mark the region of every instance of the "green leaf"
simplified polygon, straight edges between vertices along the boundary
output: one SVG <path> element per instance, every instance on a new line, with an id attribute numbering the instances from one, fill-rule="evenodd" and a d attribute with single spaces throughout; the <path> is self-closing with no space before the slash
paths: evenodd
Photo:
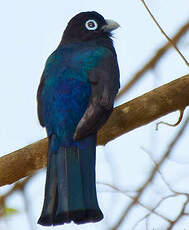
<path id="1" fill-rule="evenodd" d="M 8 216 L 17 214 L 20 212 L 18 210 L 13 208 L 7 207 L 5 207 L 4 211 L 3 216 Z"/>

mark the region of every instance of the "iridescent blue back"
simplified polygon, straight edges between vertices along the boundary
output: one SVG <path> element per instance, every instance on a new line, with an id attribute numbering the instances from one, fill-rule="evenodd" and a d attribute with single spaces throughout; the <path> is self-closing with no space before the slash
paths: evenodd
<path id="1" fill-rule="evenodd" d="M 48 58 L 42 79 L 43 85 L 40 93 L 41 105 L 40 105 L 42 121 L 43 125 L 47 127 L 48 136 L 55 133 L 58 138 L 60 145 L 65 146 L 77 145 L 77 143 L 73 141 L 73 135 L 77 125 L 84 113 L 88 105 L 91 92 L 91 87 L 88 78 L 88 72 L 94 68 L 95 68 L 98 63 L 106 54 L 107 49 L 103 47 L 99 47 L 92 45 L 86 46 L 86 42 L 84 46 L 75 44 L 59 48 Z"/>

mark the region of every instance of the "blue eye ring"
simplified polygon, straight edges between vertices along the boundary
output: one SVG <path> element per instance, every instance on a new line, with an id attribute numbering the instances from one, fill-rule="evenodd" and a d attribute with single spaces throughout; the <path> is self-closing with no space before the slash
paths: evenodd
<path id="1" fill-rule="evenodd" d="M 92 19 L 88 19 L 90 20 L 86 21 L 85 26 L 87 29 L 88 30 L 93 30 L 93 31 L 97 29 L 98 27 L 98 25 L 96 21 Z"/>

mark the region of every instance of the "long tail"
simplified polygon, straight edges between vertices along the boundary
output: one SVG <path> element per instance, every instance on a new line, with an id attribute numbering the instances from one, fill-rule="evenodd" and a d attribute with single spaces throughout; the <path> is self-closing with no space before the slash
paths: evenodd
<path id="1" fill-rule="evenodd" d="M 44 203 L 42 213 L 38 221 L 39 224 L 46 226 L 63 224 L 73 221 L 78 224 L 99 221 L 103 219 L 103 215 L 99 207 L 96 195 L 95 174 L 95 166 L 96 144 L 96 137 L 89 137 L 79 142 L 78 146 L 68 147 L 59 147 L 55 136 L 52 136 L 49 140 L 49 144 L 47 170 Z"/>

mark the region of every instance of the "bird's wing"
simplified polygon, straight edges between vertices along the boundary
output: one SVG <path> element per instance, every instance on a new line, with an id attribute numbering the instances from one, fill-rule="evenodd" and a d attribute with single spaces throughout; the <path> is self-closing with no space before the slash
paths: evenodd
<path id="1" fill-rule="evenodd" d="M 88 73 L 88 78 L 91 84 L 91 95 L 89 103 L 87 108 L 83 116 L 78 124 L 74 134 L 74 139 L 77 140 L 85 137 L 95 133 L 101 128 L 109 117 L 112 111 L 115 97 L 118 92 L 120 86 L 119 79 L 119 69 L 117 61 L 117 58 L 115 53 L 108 50 L 108 52 L 92 71 L 91 69 Z"/>
<path id="2" fill-rule="evenodd" d="M 44 101 L 47 101 L 46 96 L 45 99 L 42 95 L 42 90 L 44 89 L 44 85 L 47 80 L 48 76 L 54 75 L 56 73 L 48 74 L 49 70 L 57 69 L 56 64 L 57 66 L 56 55 L 56 51 L 54 51 L 48 58 L 45 64 L 45 68 L 42 74 L 40 82 L 37 93 L 37 104 L 38 116 L 40 124 L 44 127 L 45 125 L 45 119 L 44 115 L 43 108 Z M 51 96 L 49 93 L 48 96 Z M 48 104 L 47 102 L 46 104 Z"/>
<path id="3" fill-rule="evenodd" d="M 39 121 L 42 127 L 43 127 L 45 126 L 42 112 L 42 103 L 41 92 L 43 87 L 44 81 L 44 74 L 43 72 L 41 79 L 38 89 L 37 94 L 37 103 L 38 101 L 37 105 L 37 109 Z"/>

